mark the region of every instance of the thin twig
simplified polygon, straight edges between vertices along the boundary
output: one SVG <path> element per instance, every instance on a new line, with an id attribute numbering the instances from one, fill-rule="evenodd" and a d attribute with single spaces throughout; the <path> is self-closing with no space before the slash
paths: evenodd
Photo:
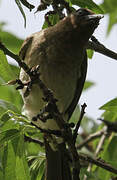
<path id="1" fill-rule="evenodd" d="M 1 41 L 0 44 L 0 48 L 4 53 L 4 54 L 9 56 L 15 60 L 18 64 L 19 66 L 23 68 L 26 73 L 28 73 L 30 70 L 30 68 L 21 60 L 19 56 L 13 53 L 5 47 L 5 46 Z"/>
<path id="2" fill-rule="evenodd" d="M 24 135 L 24 141 L 28 142 L 32 142 L 40 145 L 41 147 L 45 145 L 44 144 L 43 142 L 36 139 L 34 139 L 28 136 Z"/>
<path id="3" fill-rule="evenodd" d="M 105 131 L 104 135 L 103 133 L 102 135 L 96 149 L 94 156 L 97 157 L 100 152 L 102 149 L 102 147 L 104 143 L 107 133 L 106 134 L 107 128 L 107 126 L 104 126 L 103 129 Z M 90 163 L 87 169 L 88 173 L 89 172 L 91 171 L 92 163 Z M 84 174 L 84 180 L 88 179 L 87 178 L 86 174 L 85 176 Z"/>
<path id="4" fill-rule="evenodd" d="M 84 141 L 77 145 L 77 149 L 80 149 L 90 142 L 99 137 L 105 133 L 105 131 L 103 129 L 95 133 L 89 135 Z"/>
<path id="5" fill-rule="evenodd" d="M 95 156 L 97 156 L 100 152 L 104 143 L 105 139 L 107 135 L 107 131 L 106 133 L 107 130 L 107 126 L 104 126 L 103 129 L 105 132 L 102 136 L 99 142 L 95 152 Z"/>
<path id="6" fill-rule="evenodd" d="M 76 127 L 73 134 L 74 144 L 76 141 L 76 140 L 79 128 L 82 120 L 85 113 L 85 108 L 88 106 L 84 103 L 81 107 L 81 111 L 79 119 L 76 125 Z"/>
<path id="7" fill-rule="evenodd" d="M 101 159 L 96 159 L 84 154 L 80 154 L 79 152 L 79 158 L 82 160 L 89 162 L 98 166 L 113 173 L 117 174 L 117 169 L 113 167 L 109 164 L 103 160 Z"/>
<path id="8" fill-rule="evenodd" d="M 32 123 L 30 124 L 34 126 L 38 129 L 43 133 L 49 134 L 52 135 L 50 134 L 60 137 L 62 137 L 62 134 L 60 130 L 53 130 L 47 129 L 48 130 L 44 129 L 43 129 L 35 124 L 36 123 L 31 122 Z"/>
<path id="9" fill-rule="evenodd" d="M 109 57 L 113 59 L 117 60 L 117 53 L 107 48 L 101 43 L 98 41 L 98 43 L 93 41 L 91 41 L 89 40 L 87 45 L 86 48 L 86 49 L 90 49 L 94 50 L 94 51 Z"/>

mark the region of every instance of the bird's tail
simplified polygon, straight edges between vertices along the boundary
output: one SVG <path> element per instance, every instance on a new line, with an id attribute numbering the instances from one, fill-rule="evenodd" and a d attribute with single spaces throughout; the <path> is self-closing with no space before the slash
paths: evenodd
<path id="1" fill-rule="evenodd" d="M 66 156 L 67 152 L 66 154 L 67 151 L 64 143 L 58 145 L 58 147 L 56 151 L 52 150 L 51 146 L 46 142 L 45 144 L 46 156 L 46 173 L 45 177 L 47 177 L 44 179 L 49 180 L 70 180 L 72 179 L 71 176 L 69 164 L 67 154 Z"/>

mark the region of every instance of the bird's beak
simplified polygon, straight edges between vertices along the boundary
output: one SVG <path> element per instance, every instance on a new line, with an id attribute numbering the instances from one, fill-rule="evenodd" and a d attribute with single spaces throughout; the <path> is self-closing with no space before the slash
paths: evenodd
<path id="1" fill-rule="evenodd" d="M 91 28 L 93 25 L 94 29 L 95 27 L 96 29 L 99 24 L 100 18 L 101 20 L 104 16 L 100 14 L 92 14 L 88 15 L 81 17 L 83 18 L 81 22 L 82 25 L 90 25 Z"/>
<path id="2" fill-rule="evenodd" d="M 92 15 L 88 15 L 84 16 L 84 20 L 88 21 L 93 20 L 97 20 L 95 19 L 99 20 L 103 18 L 104 16 L 105 15 L 97 14 L 90 14 Z"/>

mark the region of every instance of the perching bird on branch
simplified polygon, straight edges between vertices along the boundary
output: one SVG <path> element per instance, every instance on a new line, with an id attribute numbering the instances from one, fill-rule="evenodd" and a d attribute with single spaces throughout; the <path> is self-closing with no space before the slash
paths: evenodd
<path id="1" fill-rule="evenodd" d="M 26 63 L 30 68 L 37 65 L 41 65 L 39 70 L 40 74 L 40 78 L 47 87 L 52 90 L 54 96 L 57 100 L 57 106 L 65 121 L 69 120 L 79 100 L 82 91 L 86 76 L 87 68 L 87 56 L 85 47 L 89 39 L 99 24 L 99 22 L 102 17 L 101 15 L 97 15 L 87 9 L 79 9 L 79 10 L 60 21 L 55 25 L 39 32 L 33 34 L 25 40 L 23 44 L 20 52 L 20 56 Z M 51 146 L 46 147 L 47 163 L 47 180 L 71 180 L 69 166 L 64 159 L 64 153 L 63 148 L 65 148 L 64 143 L 59 142 L 59 139 L 57 139 L 58 144 L 58 149 L 52 149 Z M 43 98 L 43 94 L 38 85 L 34 84 L 32 87 L 31 91 L 27 97 L 24 96 L 25 88 L 22 91 L 22 95 L 24 102 L 24 111 L 25 115 L 31 119 L 39 113 L 41 108 L 42 110 L 45 103 L 42 98 Z M 59 129 L 58 125 L 57 125 L 55 120 L 49 119 L 45 122 L 38 120 L 34 123 L 42 128 L 55 130 Z M 27 82 L 29 78 L 27 74 L 21 69 L 20 78 L 23 82 Z"/>

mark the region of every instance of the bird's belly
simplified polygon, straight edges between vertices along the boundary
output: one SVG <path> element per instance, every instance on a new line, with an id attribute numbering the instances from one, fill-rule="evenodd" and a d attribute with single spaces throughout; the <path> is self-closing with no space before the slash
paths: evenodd
<path id="1" fill-rule="evenodd" d="M 77 66 L 73 64 L 69 65 L 68 62 L 66 66 L 66 64 L 52 64 L 50 65 L 46 63 L 45 65 L 40 66 L 40 71 L 41 75 L 40 77 L 41 79 L 48 88 L 52 90 L 53 93 L 55 98 L 58 100 L 57 105 L 59 109 L 60 112 L 64 114 L 64 113 L 71 103 L 74 96 L 77 82 L 78 76 L 80 76 L 80 72 L 78 75 L 78 67 L 75 67 Z M 38 85 L 33 85 L 32 89 L 29 95 L 29 96 L 24 99 L 24 107 L 25 115 L 26 115 L 30 118 L 37 115 L 44 106 L 45 103 L 44 102 L 42 98 L 43 96 L 43 94 L 41 90 Z M 39 125 L 43 128 L 54 129 L 58 129 L 58 127 L 55 121 L 53 120 L 47 120 L 47 122 L 45 123 L 39 122 Z M 74 69 L 74 70 L 75 71 L 71 71 L 71 69 Z M 71 68 L 70 66 L 74 66 L 74 68 L 73 67 Z"/>

